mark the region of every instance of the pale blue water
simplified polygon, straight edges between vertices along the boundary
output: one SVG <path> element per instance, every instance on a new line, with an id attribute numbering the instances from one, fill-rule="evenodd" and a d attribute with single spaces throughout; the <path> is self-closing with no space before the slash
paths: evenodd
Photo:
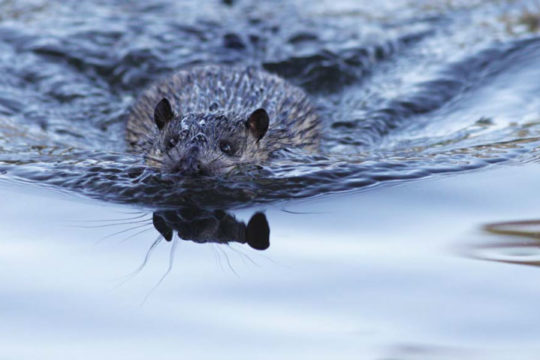
<path id="1" fill-rule="evenodd" d="M 271 228 L 271 247 L 262 253 L 239 244 L 228 246 L 179 241 L 172 270 L 158 288 L 154 288 L 167 269 L 171 244 L 162 242 L 142 271 L 133 277 L 125 277 L 138 267 L 157 233 L 148 222 L 141 228 L 147 232 L 131 237 L 137 230 L 112 236 L 115 232 L 132 227 L 109 219 L 127 219 L 139 213 L 136 209 L 91 201 L 30 186 L 2 184 L 0 213 L 5 225 L 1 226 L 0 277 L 0 346 L 3 359 L 107 358 L 144 359 L 270 358 L 357 359 L 536 359 L 539 350 L 540 319 L 540 271 L 535 267 L 475 259 L 483 247 L 503 242 L 522 244 L 523 240 L 514 237 L 489 235 L 480 228 L 484 223 L 537 218 L 540 207 L 534 196 L 540 166 L 532 164 L 522 167 L 501 167 L 457 176 L 436 178 L 380 188 L 371 191 L 272 205 L 264 209 Z M 538 255 L 538 246 L 523 252 L 513 260 Z M 255 208 L 234 212 L 239 219 L 247 220 Z M 506 255 L 495 248 L 491 257 Z"/>

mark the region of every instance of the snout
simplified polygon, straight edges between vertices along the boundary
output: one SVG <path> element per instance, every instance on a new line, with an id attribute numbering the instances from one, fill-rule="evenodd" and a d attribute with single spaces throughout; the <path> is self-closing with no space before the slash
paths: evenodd
<path id="1" fill-rule="evenodd" d="M 204 168 L 199 158 L 200 154 L 200 150 L 198 146 L 194 145 L 188 149 L 188 150 L 183 156 L 182 158 L 174 159 L 176 158 L 171 159 L 168 168 L 168 172 L 191 176 L 196 175 L 208 175 Z"/>

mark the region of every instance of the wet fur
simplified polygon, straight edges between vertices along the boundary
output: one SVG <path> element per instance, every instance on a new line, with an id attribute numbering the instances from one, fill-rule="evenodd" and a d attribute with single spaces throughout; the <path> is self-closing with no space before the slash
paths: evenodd
<path id="1" fill-rule="evenodd" d="M 180 71 L 149 88 L 141 95 L 133 106 L 128 116 L 127 127 L 127 140 L 132 150 L 146 155 L 147 163 L 159 167 L 167 171 L 179 171 L 178 163 L 184 166 L 195 158 L 203 164 L 209 173 L 222 173 L 243 164 L 259 164 L 265 162 L 274 151 L 291 147 L 300 147 L 312 150 L 318 147 L 319 133 L 319 118 L 303 91 L 280 78 L 261 70 L 251 67 L 200 66 Z M 259 141 L 250 134 L 245 124 L 251 113 L 258 108 L 265 108 L 270 120 L 268 131 Z M 154 121 L 154 109 L 163 97 L 168 99 L 177 116 L 160 131 Z M 231 142 L 235 146 L 236 156 L 229 156 L 220 151 L 220 144 L 223 140 Z M 166 149 L 171 138 L 176 138 L 178 144 L 172 148 Z"/>

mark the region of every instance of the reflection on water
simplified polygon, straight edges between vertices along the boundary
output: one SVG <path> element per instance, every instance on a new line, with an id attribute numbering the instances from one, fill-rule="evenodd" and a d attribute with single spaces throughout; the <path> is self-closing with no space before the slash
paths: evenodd
<path id="1" fill-rule="evenodd" d="M 110 219 L 97 220 L 98 225 L 83 225 L 85 229 L 121 228 L 121 231 L 113 231 L 101 239 L 113 239 L 119 235 L 123 236 L 123 241 L 136 239 L 139 235 L 147 234 L 152 225 L 159 234 L 147 250 L 143 262 L 132 275 L 139 273 L 149 262 L 150 258 L 162 241 L 172 242 L 172 246 L 169 250 L 169 267 L 162 279 L 171 271 L 174 260 L 176 247 L 179 241 L 188 241 L 198 244 L 206 244 L 229 245 L 233 243 L 246 244 L 253 249 L 260 251 L 267 250 L 270 245 L 270 228 L 266 215 L 259 211 L 254 213 L 247 223 L 237 219 L 233 214 L 223 210 L 204 209 L 196 206 L 186 206 L 172 209 L 153 211 L 151 220 L 147 218 L 147 213 L 142 213 L 126 219 Z M 229 265 L 226 254 L 224 253 Z"/>
<path id="2" fill-rule="evenodd" d="M 179 209 L 154 211 L 158 230 L 151 224 L 154 216 L 141 210 L 58 193 L 32 185 L 19 186 L 0 180 L 0 270 L 0 359 L 108 359 L 112 353 L 123 359 L 204 360 L 211 358 L 270 359 L 463 360 L 537 360 L 539 352 L 540 324 L 540 272 L 536 266 L 518 266 L 454 256 L 449 251 L 470 229 L 497 219 L 526 219 L 540 212 L 536 194 L 540 165 L 531 163 L 521 167 L 505 167 L 378 188 L 370 191 L 265 206 L 265 215 L 272 226 L 272 246 L 263 252 L 250 249 L 248 244 L 184 241 L 177 236 L 188 224 L 197 224 L 188 236 L 203 241 L 211 238 L 208 234 L 231 233 L 248 228 L 258 209 L 236 209 L 224 212 Z M 537 239 L 487 233 L 484 244 L 500 241 L 521 245 L 520 238 L 533 244 Z M 170 238 L 171 242 L 162 239 L 143 270 L 133 273 L 157 236 Z M 537 223 L 497 227 L 504 230 L 537 232 Z M 168 272 L 167 262 L 174 253 L 174 267 Z M 109 235 L 106 241 L 95 241 Z"/>
<path id="3" fill-rule="evenodd" d="M 169 210 L 157 211 L 153 213 L 152 221 L 155 228 L 168 242 L 173 239 L 174 231 L 176 231 L 180 239 L 192 241 L 198 243 L 211 243 L 226 244 L 233 242 L 247 244 L 252 248 L 258 250 L 266 250 L 270 245 L 269 239 L 270 235 L 270 229 L 265 214 L 261 212 L 257 212 L 252 216 L 247 225 L 243 222 L 238 220 L 232 215 L 222 210 L 206 210 L 195 207 L 185 207 L 175 210 Z"/>
<path id="4" fill-rule="evenodd" d="M 485 232 L 491 235 L 491 241 L 476 245 L 471 248 L 471 255 L 476 258 L 485 260 L 525 265 L 540 266 L 540 220 L 526 220 L 524 221 L 516 221 L 492 223 L 484 226 Z"/>

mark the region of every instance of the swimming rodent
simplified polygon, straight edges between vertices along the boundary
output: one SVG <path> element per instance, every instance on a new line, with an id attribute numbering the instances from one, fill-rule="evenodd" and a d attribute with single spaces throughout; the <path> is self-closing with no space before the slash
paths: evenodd
<path id="1" fill-rule="evenodd" d="M 144 91 L 132 107 L 127 119 L 127 141 L 134 152 L 144 154 L 147 164 L 161 168 L 161 172 L 195 175 L 216 175 L 225 173 L 244 165 L 258 165 L 266 162 L 276 150 L 295 147 L 316 150 L 319 140 L 319 118 L 314 107 L 301 89 L 276 76 L 254 67 L 235 67 L 208 65 L 181 70 Z"/>

